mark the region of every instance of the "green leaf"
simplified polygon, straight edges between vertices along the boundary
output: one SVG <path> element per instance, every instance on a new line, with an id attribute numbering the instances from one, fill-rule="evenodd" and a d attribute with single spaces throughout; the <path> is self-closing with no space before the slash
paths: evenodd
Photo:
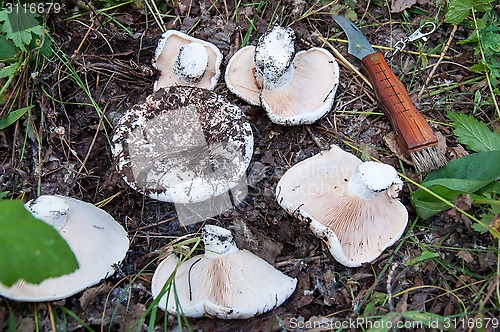
<path id="1" fill-rule="evenodd" d="M 490 51 L 496 53 L 500 53 L 500 27 L 496 26 L 492 26 L 481 30 L 480 34 L 482 40 L 482 44 L 486 52 L 489 53 Z"/>
<path id="2" fill-rule="evenodd" d="M 449 321 L 440 315 L 428 312 L 412 311 L 408 311 L 401 314 L 406 320 L 410 320 L 412 321 L 421 323 L 423 326 L 435 329 L 439 328 L 443 328 Z"/>
<path id="3" fill-rule="evenodd" d="M 492 0 L 474 0 L 473 3 L 474 10 L 477 12 L 490 12 L 493 8 L 491 4 Z"/>
<path id="4" fill-rule="evenodd" d="M 14 75 L 19 67 L 19 62 L 18 64 L 17 62 L 5 67 L 0 70 L 0 78 L 4 78 L 9 77 Z"/>
<path id="5" fill-rule="evenodd" d="M 424 250 L 421 255 L 410 260 L 405 263 L 406 266 L 409 266 L 414 265 L 414 264 L 425 260 L 434 258 L 439 257 L 439 254 L 437 253 L 425 250 Z"/>
<path id="6" fill-rule="evenodd" d="M 454 203 L 458 194 L 465 193 L 472 193 L 480 190 L 500 180 L 500 151 L 488 151 L 469 155 L 456 160 L 452 161 L 447 165 L 436 171 L 429 173 L 422 185 L 435 194 L 453 203 Z M 449 205 L 425 190 L 419 189 L 413 193 L 411 200 L 416 209 L 417 213 L 421 218 L 426 219 L 440 212 L 451 208 Z"/>
<path id="7" fill-rule="evenodd" d="M 9 193 L 9 191 L 3 191 L 1 192 L 0 193 L 0 199 L 2 199 L 6 197 Z"/>
<path id="8" fill-rule="evenodd" d="M 492 182 L 500 177 L 500 156 L 500 150 L 488 151 L 468 155 L 452 161 L 445 166 L 438 170 L 428 174 L 422 184 L 426 184 L 432 181 L 443 178 L 460 179 L 473 182 L 478 181 Z"/>
<path id="9" fill-rule="evenodd" d="M 15 46 L 12 41 L 8 40 L 3 34 L 0 34 L 0 61 L 4 61 L 8 59 L 12 59 L 16 57 L 18 50 Z"/>
<path id="10" fill-rule="evenodd" d="M 31 105 L 27 107 L 26 107 L 13 111 L 9 112 L 7 115 L 0 119 L 0 130 L 2 130 L 6 128 L 14 123 L 28 111 L 35 106 Z"/>
<path id="11" fill-rule="evenodd" d="M 460 114 L 455 112 L 448 112 L 448 117 L 453 121 L 454 133 L 456 135 L 459 142 L 466 145 L 470 149 L 477 152 L 500 150 L 500 134 L 488 128 L 488 127 L 484 122 L 480 122 L 471 115 Z"/>
<path id="12" fill-rule="evenodd" d="M 488 228 L 483 225 L 484 221 L 482 219 L 480 223 L 475 223 L 471 225 L 471 228 L 475 230 L 477 232 L 481 234 L 484 234 L 488 232 Z"/>
<path id="13" fill-rule="evenodd" d="M 33 49 L 38 49 L 38 50 L 42 55 L 46 57 L 50 57 L 52 54 L 52 44 L 51 39 L 48 33 L 46 32 L 43 37 L 42 39 L 42 36 L 34 36 L 30 44 L 30 48 Z"/>
<path id="14" fill-rule="evenodd" d="M 391 331 L 393 327 L 397 325 L 397 323 L 401 318 L 401 314 L 397 312 L 389 312 L 373 323 L 373 327 L 371 327 L 366 331 L 371 332 L 384 332 Z"/>
<path id="15" fill-rule="evenodd" d="M 445 22 L 452 24 L 460 24 L 470 13 L 473 6 L 473 0 L 454 0 L 449 3 L 448 11 L 445 17 Z"/>
<path id="16" fill-rule="evenodd" d="M 14 284 L 17 280 L 22 279 L 30 283 L 39 283 L 48 278 L 56 277 L 73 272 L 79 267 L 74 255 L 66 242 L 53 227 L 34 217 L 25 208 L 21 201 L 15 200 L 0 200 L 0 251 L 2 255 L 0 262 L 0 282 L 7 286 Z"/>
<path id="17" fill-rule="evenodd" d="M 0 11 L 0 22 L 4 21 L 0 26 L 0 30 L 4 32 L 7 38 L 13 41 L 16 47 L 23 51 L 27 51 L 26 45 L 29 45 L 32 39 L 32 33 L 39 36 L 43 36 L 43 30 L 36 19 L 36 14 L 24 10 L 14 11 L 14 10 L 9 14 L 5 9 Z"/>

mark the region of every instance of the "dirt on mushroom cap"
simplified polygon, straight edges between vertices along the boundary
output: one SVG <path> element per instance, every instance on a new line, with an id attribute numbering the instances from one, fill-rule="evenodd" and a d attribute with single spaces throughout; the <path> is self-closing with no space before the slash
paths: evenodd
<path id="1" fill-rule="evenodd" d="M 222 97 L 205 89 L 179 86 L 160 89 L 147 98 L 145 102 L 134 106 L 120 119 L 113 140 L 115 144 L 113 152 L 117 160 L 117 166 L 125 181 L 133 188 L 156 199 L 182 203 L 198 202 L 221 194 L 236 185 L 248 166 L 253 150 L 253 135 L 249 124 L 240 109 Z M 191 191 L 194 187 L 201 188 L 199 192 Z"/>

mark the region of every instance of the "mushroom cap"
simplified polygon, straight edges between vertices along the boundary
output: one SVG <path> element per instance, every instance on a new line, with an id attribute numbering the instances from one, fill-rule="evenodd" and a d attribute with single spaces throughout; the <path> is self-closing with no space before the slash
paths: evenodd
<path id="1" fill-rule="evenodd" d="M 318 236 L 327 239 L 331 254 L 339 262 L 349 267 L 359 266 L 363 263 L 373 261 L 388 247 L 398 240 L 406 228 L 408 217 L 408 212 L 398 199 L 394 198 L 393 185 L 371 198 L 363 198 L 350 191 L 349 182 L 353 181 L 351 177 L 362 163 L 360 159 L 353 155 L 342 150 L 337 146 L 333 146 L 330 150 L 322 152 L 295 165 L 286 172 L 277 184 L 276 195 L 278 203 L 291 214 L 310 223 L 311 230 Z M 397 177 L 393 182 L 399 189 L 401 184 Z M 382 176 L 376 172 L 372 172 L 371 176 L 376 177 Z M 380 186 L 376 189 L 382 190 Z"/>
<path id="2" fill-rule="evenodd" d="M 255 46 L 246 46 L 237 51 L 228 62 L 225 73 L 225 81 L 228 88 L 234 94 L 248 103 L 255 106 L 260 106 L 260 95 L 262 88 L 262 82 L 259 83 L 255 76 L 256 67 L 254 62 Z"/>
<path id="3" fill-rule="evenodd" d="M 253 135 L 250 125 L 239 108 L 220 96 L 208 90 L 194 87 L 178 86 L 162 88 L 147 97 L 145 102 L 134 106 L 123 115 L 115 129 L 112 152 L 117 161 L 117 169 L 130 187 L 154 199 L 176 203 L 191 203 L 200 202 L 220 195 L 237 186 L 240 178 L 244 176 L 253 152 Z"/>
<path id="4" fill-rule="evenodd" d="M 339 81 L 339 70 L 338 63 L 330 52 L 322 48 L 312 48 L 306 51 L 301 51 L 296 54 L 290 69 L 293 70 L 293 75 L 288 85 L 283 85 L 279 88 L 273 89 L 265 89 L 261 80 L 256 72 L 256 67 L 254 59 L 255 46 L 247 46 L 236 52 L 228 63 L 225 74 L 225 82 L 230 91 L 250 104 L 263 106 L 272 122 L 283 125 L 290 125 L 309 124 L 315 122 L 331 109 Z"/>
<path id="5" fill-rule="evenodd" d="M 293 76 L 289 84 L 273 90 L 267 89 L 263 89 L 260 97 L 262 106 L 263 106 L 272 122 L 283 125 L 291 125 L 310 124 L 315 122 L 329 111 L 333 104 L 335 95 L 339 81 L 339 69 L 338 64 L 332 54 L 325 49 L 321 48 L 312 48 L 306 51 L 301 51 L 296 54 L 293 64 Z"/>
<path id="6" fill-rule="evenodd" d="M 161 262 L 155 272 L 152 281 L 152 293 L 154 298 L 158 297 L 167 280 L 178 267 L 175 273 L 173 287 L 160 300 L 158 306 L 172 314 L 182 311 L 185 316 L 197 318 L 205 315 L 225 319 L 245 319 L 271 310 L 279 306 L 292 294 L 296 287 L 297 279 L 288 277 L 261 258 L 246 250 L 240 250 L 234 247 L 230 252 L 224 252 L 217 257 L 212 250 L 210 255 L 199 255 L 191 258 L 179 265 L 179 260 L 175 255 L 171 255 Z"/>
<path id="7" fill-rule="evenodd" d="M 114 265 L 119 264 L 124 258 L 129 247 L 129 242 L 126 231 L 107 213 L 91 204 L 73 198 L 61 196 L 39 196 L 45 199 L 49 197 L 55 197 L 63 200 L 69 206 L 66 223 L 58 230 L 60 234 L 66 241 L 76 257 L 79 267 L 75 272 L 61 276 L 47 279 L 38 284 L 33 284 L 20 280 L 10 287 L 0 284 L 0 295 L 13 300 L 32 302 L 52 301 L 66 298 L 100 282 L 101 280 L 110 276 L 115 272 Z"/>
<path id="8" fill-rule="evenodd" d="M 213 44 L 190 36 L 181 32 L 174 30 L 169 30 L 164 33 L 158 44 L 153 61 L 153 66 L 161 72 L 160 76 L 154 84 L 154 92 L 160 88 L 177 85 L 202 87 L 210 90 L 214 89 L 220 76 L 220 66 L 222 62 L 222 54 L 218 48 Z M 179 77 L 174 71 L 174 63 L 182 47 L 194 42 L 202 44 L 207 52 L 208 56 L 208 63 L 203 77 L 197 82 L 190 83 Z"/>

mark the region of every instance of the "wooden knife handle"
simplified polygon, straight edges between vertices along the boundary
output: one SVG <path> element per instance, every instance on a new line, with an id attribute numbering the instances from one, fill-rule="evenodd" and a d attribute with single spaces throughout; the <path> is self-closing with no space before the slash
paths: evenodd
<path id="1" fill-rule="evenodd" d="M 368 75 L 372 83 L 379 105 L 390 119 L 392 126 L 396 133 L 398 143 L 408 152 L 417 151 L 437 143 L 437 139 L 433 131 L 420 112 L 416 109 L 411 100 L 406 89 L 400 80 L 393 73 L 380 52 L 376 52 L 367 56 L 362 59 L 362 64 Z"/>

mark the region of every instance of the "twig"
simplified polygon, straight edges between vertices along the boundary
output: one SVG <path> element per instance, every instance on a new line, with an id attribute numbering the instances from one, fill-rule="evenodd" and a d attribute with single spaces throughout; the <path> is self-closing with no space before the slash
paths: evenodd
<path id="1" fill-rule="evenodd" d="M 77 48 L 74 52 L 70 59 L 71 61 L 74 60 L 77 55 L 85 42 L 87 39 L 90 33 L 93 29 L 94 25 L 94 20 L 92 20 L 92 22 L 90 26 L 88 27 L 87 31 L 82 40 Z"/>
<path id="2" fill-rule="evenodd" d="M 136 232 L 140 230 L 142 230 L 154 227 L 171 221 L 177 218 L 169 218 L 164 220 L 163 220 L 159 222 L 153 224 L 147 225 L 140 227 L 137 228 L 129 231 L 129 233 Z"/>
<path id="3" fill-rule="evenodd" d="M 398 264 L 397 262 L 394 262 L 390 268 L 387 276 L 387 280 L 386 287 L 388 300 L 389 308 L 390 312 L 395 310 L 393 302 L 392 282 L 392 279 Z"/>
<path id="4" fill-rule="evenodd" d="M 428 84 L 432 78 L 436 71 L 438 67 L 444 59 L 446 53 L 454 37 L 455 32 L 457 31 L 458 25 L 454 25 L 453 29 L 442 51 L 438 60 L 432 69 L 418 95 L 417 100 L 420 100 Z"/>
<path id="5" fill-rule="evenodd" d="M 50 321 L 51 327 L 53 332 L 55 332 L 57 331 L 55 323 L 55 320 L 52 308 L 51 302 L 47 302 L 48 309 Z"/>
<path id="6" fill-rule="evenodd" d="M 101 128 L 103 127 L 103 117 L 101 117 L 96 129 L 96 132 L 90 145 L 86 155 L 84 159 L 81 163 L 81 165 L 77 173 L 79 176 L 83 170 L 84 169 L 85 169 L 86 162 L 87 162 L 89 158 L 96 141 L 96 140 Z"/>

